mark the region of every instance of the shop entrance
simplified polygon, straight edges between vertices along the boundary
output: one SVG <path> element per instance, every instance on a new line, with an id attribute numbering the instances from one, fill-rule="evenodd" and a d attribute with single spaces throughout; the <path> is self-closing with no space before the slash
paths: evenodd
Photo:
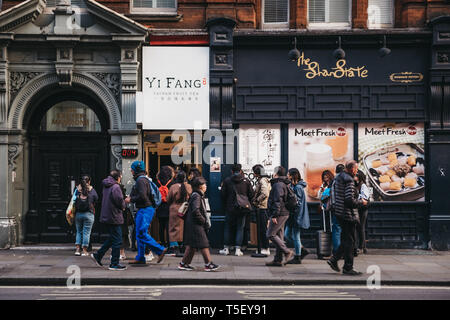
<path id="1" fill-rule="evenodd" d="M 186 155 L 186 160 L 181 163 L 174 163 L 171 155 L 174 151 L 177 152 L 180 143 L 188 141 L 185 136 L 184 136 L 177 141 L 172 140 L 172 131 L 153 131 L 149 132 L 144 132 L 144 159 L 149 176 L 156 182 L 157 180 L 156 176 L 162 166 L 171 166 L 175 171 L 182 170 L 188 174 L 190 169 L 194 167 L 202 171 L 201 160 L 201 154 L 202 152 L 201 143 L 194 143 L 194 133 L 190 131 L 190 143 L 187 143 L 179 155 L 182 156 Z M 159 226 L 158 219 L 154 218 L 152 222 L 151 227 L 151 234 L 157 241 L 161 240 L 159 233 Z"/>
<path id="2" fill-rule="evenodd" d="M 55 243 L 75 243 L 75 226 L 69 226 L 66 220 L 65 212 L 73 190 L 79 183 L 82 175 L 90 175 L 91 183 L 100 197 L 96 207 L 95 221 L 92 233 L 92 242 L 99 242 L 102 233 L 98 222 L 101 206 L 102 187 L 101 181 L 108 173 L 108 152 L 109 138 L 106 132 L 107 124 L 105 117 L 94 101 L 78 95 L 70 97 L 47 99 L 38 109 L 33 117 L 34 121 L 29 131 L 30 153 L 30 208 L 26 220 L 26 242 Z"/>

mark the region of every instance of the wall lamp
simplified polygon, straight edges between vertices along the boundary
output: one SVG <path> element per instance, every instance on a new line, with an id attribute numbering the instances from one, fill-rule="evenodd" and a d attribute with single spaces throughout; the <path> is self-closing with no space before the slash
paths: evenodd
<path id="1" fill-rule="evenodd" d="M 294 46 L 295 48 L 290 50 L 288 54 L 288 57 L 290 61 L 296 61 L 298 60 L 300 56 L 300 52 L 297 48 L 297 41 L 295 37 L 294 39 Z"/>
<path id="2" fill-rule="evenodd" d="M 391 52 L 391 50 L 390 49 L 386 47 L 386 35 L 384 35 L 383 40 L 383 47 L 378 50 L 378 52 L 380 57 L 385 57 L 385 56 L 390 54 Z"/>
<path id="3" fill-rule="evenodd" d="M 335 51 L 334 49 L 333 55 L 337 60 L 344 59 L 345 57 L 345 52 L 341 47 L 341 38 L 339 35 L 338 42 L 338 46 L 339 46 Z"/>

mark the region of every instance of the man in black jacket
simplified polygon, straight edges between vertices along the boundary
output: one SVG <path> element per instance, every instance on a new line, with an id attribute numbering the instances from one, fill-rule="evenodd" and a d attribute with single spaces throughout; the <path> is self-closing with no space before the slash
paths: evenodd
<path id="1" fill-rule="evenodd" d="M 355 271 L 353 268 L 353 252 L 356 223 L 359 221 L 358 212 L 358 208 L 367 204 L 367 201 L 358 199 L 358 195 L 355 190 L 354 177 L 358 170 L 358 165 L 356 161 L 350 159 L 345 166 L 345 170 L 337 175 L 334 180 L 336 201 L 335 199 L 334 213 L 342 229 L 341 238 L 341 243 L 338 249 L 327 262 L 334 271 L 340 272 L 338 262 L 343 256 L 345 262 L 343 268 L 343 274 L 352 275 L 361 275 L 361 272 Z"/>
<path id="2" fill-rule="evenodd" d="M 233 240 L 236 249 L 235 254 L 237 256 L 242 256 L 241 246 L 243 241 L 245 222 L 246 215 L 250 213 L 251 207 L 246 210 L 242 210 L 238 208 L 236 193 L 247 198 L 249 206 L 250 205 L 254 195 L 254 190 L 249 180 L 245 178 L 240 164 L 234 164 L 232 167 L 232 175 L 224 180 L 222 184 L 221 191 L 222 202 L 226 212 L 224 234 L 224 249 L 219 252 L 221 255 L 229 255 L 229 249 L 233 244 Z M 234 240 L 233 235 L 235 235 Z"/>
<path id="3" fill-rule="evenodd" d="M 289 217 L 289 211 L 286 207 L 286 204 L 288 192 L 288 186 L 290 182 L 286 175 L 286 169 L 281 166 L 275 168 L 274 177 L 271 181 L 272 188 L 269 195 L 268 204 L 269 226 L 267 232 L 267 238 L 272 241 L 276 248 L 276 252 L 273 261 L 265 263 L 268 266 L 282 266 L 293 257 L 294 253 L 293 251 L 288 249 L 284 241 L 284 226 Z M 286 259 L 283 262 L 283 253 Z"/>

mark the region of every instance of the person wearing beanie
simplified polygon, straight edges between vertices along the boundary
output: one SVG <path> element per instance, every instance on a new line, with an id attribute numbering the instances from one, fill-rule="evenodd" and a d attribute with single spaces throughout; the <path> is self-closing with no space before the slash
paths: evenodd
<path id="1" fill-rule="evenodd" d="M 146 264 L 145 253 L 145 246 L 147 245 L 153 252 L 159 256 L 157 262 L 160 263 L 168 250 L 155 241 L 148 233 L 148 229 L 155 213 L 155 210 L 158 204 L 153 193 L 152 186 L 153 182 L 146 176 L 145 165 L 143 161 L 134 161 L 131 166 L 131 172 L 136 183 L 133 187 L 130 195 L 124 201 L 128 203 L 133 202 L 138 210 L 135 217 L 136 231 L 136 238 L 138 250 L 138 253 L 134 261 L 131 261 L 130 264 Z M 156 187 L 154 191 L 160 193 Z"/>

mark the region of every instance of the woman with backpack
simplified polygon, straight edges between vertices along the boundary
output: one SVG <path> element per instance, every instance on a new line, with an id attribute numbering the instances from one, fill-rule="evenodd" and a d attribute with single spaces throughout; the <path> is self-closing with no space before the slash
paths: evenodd
<path id="1" fill-rule="evenodd" d="M 163 166 L 157 174 L 156 178 L 157 178 L 156 184 L 161 194 L 161 202 L 160 206 L 156 210 L 156 215 L 158 219 L 159 225 L 159 233 L 160 243 L 164 246 L 169 248 L 167 256 L 173 253 L 173 248 L 171 249 L 168 247 L 170 246 L 169 233 L 169 205 L 167 202 L 167 198 L 171 185 L 173 184 L 174 172 L 173 168 L 169 166 Z"/>
<path id="2" fill-rule="evenodd" d="M 95 190 L 91 185 L 91 178 L 87 175 L 81 176 L 81 181 L 76 190 L 77 194 L 74 204 L 75 209 L 76 239 L 76 247 L 75 256 L 89 256 L 87 249 L 89 244 L 92 227 L 94 223 L 95 204 L 98 200 L 98 196 Z M 81 245 L 83 250 L 81 253 Z"/>
<path id="3" fill-rule="evenodd" d="M 167 202 L 169 206 L 169 236 L 170 246 L 175 248 L 175 257 L 183 257 L 180 251 L 180 246 L 182 245 L 183 239 L 184 220 L 178 215 L 178 211 L 183 203 L 187 201 L 192 193 L 192 189 L 191 185 L 187 182 L 186 175 L 184 171 L 180 170 L 177 175 L 175 179 L 175 183 L 170 187 L 169 192 L 167 199 Z"/>
<path id="4" fill-rule="evenodd" d="M 212 262 L 209 247 L 209 242 L 207 234 L 211 226 L 210 216 L 207 211 L 204 196 L 207 188 L 206 181 L 203 177 L 197 177 L 192 181 L 193 192 L 189 200 L 189 205 L 187 211 L 184 216 L 185 221 L 184 228 L 184 236 L 183 238 L 186 248 L 184 256 L 178 267 L 179 270 L 191 271 L 195 269 L 190 265 L 197 249 L 201 251 L 205 264 L 204 271 L 215 271 L 220 267 Z"/>
<path id="5" fill-rule="evenodd" d="M 292 168 L 288 170 L 288 179 L 292 181 L 289 186 L 294 192 L 297 198 L 298 206 L 293 212 L 290 212 L 290 216 L 286 223 L 285 233 L 285 237 L 293 241 L 295 250 L 295 254 L 293 258 L 285 263 L 287 264 L 301 264 L 301 261 L 309 252 L 302 246 L 300 234 L 301 229 L 309 229 L 310 225 L 310 221 L 305 192 L 304 189 L 307 185 L 305 181 L 301 177 L 299 170 L 296 168 Z"/>

